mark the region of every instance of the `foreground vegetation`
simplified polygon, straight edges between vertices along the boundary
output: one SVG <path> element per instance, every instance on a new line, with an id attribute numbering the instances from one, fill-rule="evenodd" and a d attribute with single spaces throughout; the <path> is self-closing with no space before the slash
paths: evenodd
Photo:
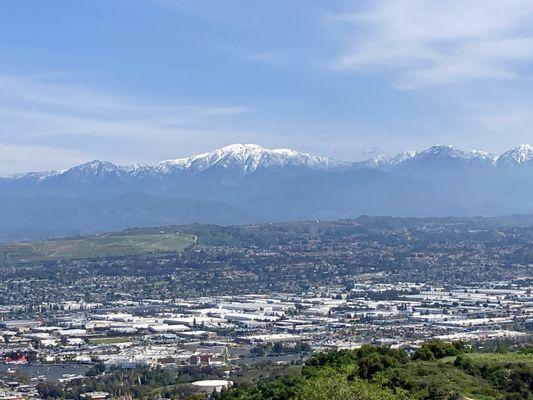
<path id="1" fill-rule="evenodd" d="M 216 397 L 221 400 L 392 400 L 446 400 L 473 399 L 480 400 L 499 399 L 504 400 L 533 399 L 533 354 L 530 347 L 502 354 L 470 352 L 462 343 L 448 344 L 438 341 L 429 341 L 410 357 L 405 351 L 381 347 L 364 346 L 360 349 L 351 351 L 343 351 L 314 355 L 305 363 L 300 375 L 267 380 L 254 385 L 241 385 Z"/>
<path id="2" fill-rule="evenodd" d="M 365 346 L 359 349 L 316 354 L 307 359 L 304 365 L 283 366 L 272 364 L 264 364 L 246 367 L 233 373 L 234 388 L 210 396 L 215 400 L 529 400 L 533 399 L 533 347 L 524 347 L 500 353 L 485 353 L 475 352 L 461 343 L 449 344 L 434 340 L 426 343 L 413 354 L 385 347 Z M 208 399 L 208 394 L 198 392 L 189 382 L 202 379 L 224 379 L 224 370 L 207 367 L 188 367 L 177 370 L 141 367 L 129 370 L 118 369 L 107 371 L 103 365 L 97 365 L 87 373 L 87 379 L 64 386 L 48 383 L 41 383 L 38 388 L 40 397 L 47 399 L 61 398 L 82 399 L 84 393 L 94 391 L 106 391 L 115 399 L 123 396 L 142 399 L 164 398 L 193 400 Z"/>

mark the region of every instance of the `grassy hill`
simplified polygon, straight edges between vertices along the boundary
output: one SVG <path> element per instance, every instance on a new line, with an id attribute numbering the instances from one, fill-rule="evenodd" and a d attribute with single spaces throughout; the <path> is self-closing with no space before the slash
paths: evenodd
<path id="1" fill-rule="evenodd" d="M 122 232 L 91 236 L 84 236 L 62 239 L 33 242 L 21 242 L 8 244 L 0 246 L 0 265 L 13 265 L 23 263 L 63 260 L 83 259 L 159 252 L 176 251 L 181 251 L 196 243 L 196 236 L 190 233 L 168 232 L 162 230 L 149 232 L 132 230 Z"/>

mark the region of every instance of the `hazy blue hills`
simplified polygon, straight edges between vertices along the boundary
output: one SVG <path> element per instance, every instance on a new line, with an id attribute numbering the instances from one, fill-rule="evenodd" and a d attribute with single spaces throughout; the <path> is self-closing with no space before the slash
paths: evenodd
<path id="1" fill-rule="evenodd" d="M 521 145 L 498 156 L 480 151 L 465 151 L 449 146 L 435 146 L 420 152 L 406 152 L 393 157 L 379 156 L 363 162 L 350 163 L 284 149 L 266 149 L 256 145 L 231 145 L 215 151 L 181 159 L 164 161 L 155 165 L 118 166 L 108 162 L 94 161 L 65 170 L 23 174 L 0 178 L 0 241 L 32 239 L 115 230 L 129 227 L 192 223 L 234 224 L 288 220 L 349 218 L 362 214 L 408 216 L 456 216 L 524 214 L 533 213 L 533 146 Z"/>

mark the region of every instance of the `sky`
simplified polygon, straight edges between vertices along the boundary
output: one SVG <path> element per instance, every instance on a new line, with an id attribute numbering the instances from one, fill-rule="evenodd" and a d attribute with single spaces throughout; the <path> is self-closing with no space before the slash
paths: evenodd
<path id="1" fill-rule="evenodd" d="M 122 164 L 150 163 L 192 155 L 234 143 L 254 143 L 273 148 L 289 148 L 344 160 L 362 160 L 381 153 L 392 155 L 405 150 L 419 150 L 437 144 L 450 144 L 465 149 L 481 149 L 498 154 L 521 143 L 533 143 L 533 2 L 529 0 L 370 0 L 53 0 L 0 0 L 0 175 L 63 168 L 96 159 Z"/>

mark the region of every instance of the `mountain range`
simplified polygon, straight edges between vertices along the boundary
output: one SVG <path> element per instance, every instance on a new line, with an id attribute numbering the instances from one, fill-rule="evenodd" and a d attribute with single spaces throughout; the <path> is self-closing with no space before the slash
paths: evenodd
<path id="1" fill-rule="evenodd" d="M 495 155 L 481 151 L 464 151 L 452 146 L 435 146 L 419 152 L 408 151 L 392 157 L 382 155 L 360 162 L 346 162 L 285 149 L 268 149 L 252 144 L 234 144 L 211 152 L 149 165 L 120 166 L 104 161 L 94 161 L 65 170 L 22 174 L 0 178 L 0 241 L 26 240 L 113 230 L 136 226 L 150 226 L 183 223 L 202 223 L 233 224 L 302 219 L 332 219 L 353 217 L 358 215 L 447 216 L 497 215 L 533 212 L 533 146 L 521 145 L 500 155 Z"/>

